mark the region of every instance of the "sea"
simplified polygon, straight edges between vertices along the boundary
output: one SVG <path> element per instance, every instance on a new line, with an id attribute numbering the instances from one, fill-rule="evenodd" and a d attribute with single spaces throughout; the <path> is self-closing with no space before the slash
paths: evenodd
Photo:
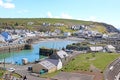
<path id="1" fill-rule="evenodd" d="M 39 52 L 39 48 L 44 47 L 48 48 L 52 48 L 60 50 L 63 48 L 67 48 L 65 47 L 69 44 L 76 43 L 76 41 L 61 40 L 57 41 L 46 41 L 40 42 L 36 44 L 32 44 L 32 47 L 34 47 L 30 50 L 24 50 L 15 52 L 5 53 L 1 53 L 0 56 L 0 62 L 10 63 L 13 64 L 22 65 L 22 59 L 25 58 L 29 61 L 27 62 L 35 62 L 35 61 L 46 57 L 40 55 Z"/>

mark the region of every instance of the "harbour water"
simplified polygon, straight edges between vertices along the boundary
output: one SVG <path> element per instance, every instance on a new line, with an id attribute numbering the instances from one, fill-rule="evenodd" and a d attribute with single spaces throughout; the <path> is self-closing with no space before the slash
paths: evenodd
<path id="1" fill-rule="evenodd" d="M 42 42 L 35 44 L 33 44 L 33 49 L 31 50 L 24 50 L 17 52 L 5 53 L 1 53 L 0 56 L 0 61 L 3 62 L 4 62 L 4 59 L 6 63 L 21 64 L 22 64 L 22 60 L 23 58 L 27 58 L 28 60 L 28 62 L 34 62 L 34 61 L 39 59 L 43 57 L 39 55 L 39 48 L 42 47 L 50 48 L 61 49 L 64 47 L 65 49 L 66 45 L 71 44 L 76 42 L 74 41 L 60 40 L 62 41 L 50 41 Z"/>

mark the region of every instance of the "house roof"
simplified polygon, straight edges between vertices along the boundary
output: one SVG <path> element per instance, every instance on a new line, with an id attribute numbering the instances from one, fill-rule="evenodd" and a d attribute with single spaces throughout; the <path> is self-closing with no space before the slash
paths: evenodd
<path id="1" fill-rule="evenodd" d="M 61 50 L 57 52 L 57 54 L 60 58 L 64 58 L 69 56 L 68 55 L 65 51 Z"/>
<path id="2" fill-rule="evenodd" d="M 115 47 L 111 45 L 107 45 L 106 47 L 110 49 L 115 49 Z"/>
<path id="3" fill-rule="evenodd" d="M 50 59 L 46 58 L 48 59 L 44 59 L 50 62 L 56 66 L 58 65 L 59 61 L 59 60 L 54 59 Z"/>
<path id="4" fill-rule="evenodd" d="M 94 46 L 89 48 L 91 49 L 89 50 L 94 51 L 99 51 L 103 50 L 103 47 L 101 46 Z"/>
<path id="5" fill-rule="evenodd" d="M 45 67 L 45 68 L 49 70 L 57 66 L 54 65 L 54 64 L 47 60 L 44 60 L 38 63 L 39 64 L 40 64 Z"/>

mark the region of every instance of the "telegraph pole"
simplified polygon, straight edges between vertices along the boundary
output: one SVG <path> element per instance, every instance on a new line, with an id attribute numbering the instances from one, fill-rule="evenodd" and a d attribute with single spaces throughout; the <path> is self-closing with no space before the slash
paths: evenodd
<path id="1" fill-rule="evenodd" d="M 5 56 L 4 58 L 4 71 L 5 69 Z"/>

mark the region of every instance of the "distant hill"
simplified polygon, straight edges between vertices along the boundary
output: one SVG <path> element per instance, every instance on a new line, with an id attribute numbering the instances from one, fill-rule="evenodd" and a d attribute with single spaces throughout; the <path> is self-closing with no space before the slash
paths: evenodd
<path id="1" fill-rule="evenodd" d="M 48 30 L 52 31 L 56 29 L 56 28 L 53 24 L 58 23 L 65 24 L 60 28 L 58 28 L 64 31 L 73 31 L 69 29 L 71 28 L 70 27 L 74 25 L 85 25 L 90 27 L 87 29 L 98 31 L 102 33 L 118 32 L 120 31 L 113 26 L 105 23 L 94 22 L 90 21 L 77 20 L 67 19 L 61 19 L 45 18 L 0 18 L 0 29 L 5 28 L 14 29 L 12 28 L 17 29 L 24 29 L 37 30 L 41 30 L 45 31 Z M 50 23 L 51 25 L 48 27 L 44 27 L 43 24 L 44 23 Z M 30 23 L 31 21 L 31 25 L 27 23 Z"/>

